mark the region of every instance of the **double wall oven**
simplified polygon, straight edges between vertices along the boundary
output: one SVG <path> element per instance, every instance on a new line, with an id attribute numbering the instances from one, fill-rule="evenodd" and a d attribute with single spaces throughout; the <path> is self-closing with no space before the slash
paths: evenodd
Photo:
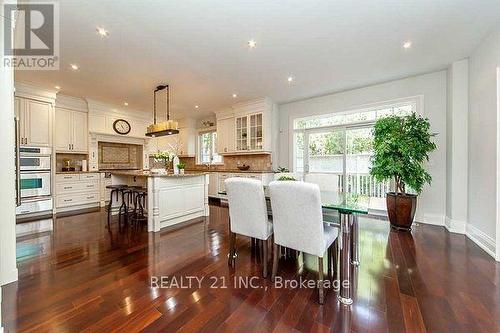
<path id="1" fill-rule="evenodd" d="M 16 214 L 18 215 L 51 213 L 53 206 L 51 186 L 51 164 L 52 152 L 51 148 L 43 147 L 36 147 L 20 146 L 18 140 L 16 140 L 16 199 L 17 203 Z"/>

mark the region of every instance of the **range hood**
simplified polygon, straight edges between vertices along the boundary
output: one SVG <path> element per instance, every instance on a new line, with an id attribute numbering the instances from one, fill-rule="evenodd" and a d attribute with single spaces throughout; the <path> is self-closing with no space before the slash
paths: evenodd
<path id="1" fill-rule="evenodd" d="M 146 136 L 155 137 L 177 134 L 179 133 L 178 126 L 178 122 L 170 120 L 169 105 L 169 85 L 158 85 L 154 91 L 154 111 L 153 115 L 154 123 L 147 127 Z M 157 115 L 156 108 L 158 103 L 158 105 L 160 110 L 165 109 L 166 111 L 166 121 L 162 122 L 157 122 Z"/>

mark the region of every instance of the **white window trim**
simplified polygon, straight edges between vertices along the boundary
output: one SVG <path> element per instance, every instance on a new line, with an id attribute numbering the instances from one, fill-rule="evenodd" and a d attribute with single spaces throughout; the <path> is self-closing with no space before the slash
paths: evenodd
<path id="1" fill-rule="evenodd" d="M 306 129 L 295 129 L 294 124 L 297 119 L 309 119 L 326 116 L 358 113 L 381 109 L 385 106 L 395 107 L 399 105 L 405 105 L 409 103 L 414 103 L 415 107 L 416 113 L 425 117 L 424 106 L 424 95 L 415 95 L 407 97 L 394 99 L 373 103 L 363 104 L 342 109 L 338 111 L 319 113 L 304 117 L 303 116 L 289 117 L 289 136 L 289 152 L 288 157 L 290 166 L 292 166 L 291 170 L 295 172 L 296 170 L 296 164 L 294 140 L 295 133 L 300 132 L 304 132 L 307 130 L 314 130 L 318 129 L 323 130 L 331 128 L 353 127 L 371 125 L 375 123 L 373 120 L 353 123 L 345 124 L 323 126 Z"/>

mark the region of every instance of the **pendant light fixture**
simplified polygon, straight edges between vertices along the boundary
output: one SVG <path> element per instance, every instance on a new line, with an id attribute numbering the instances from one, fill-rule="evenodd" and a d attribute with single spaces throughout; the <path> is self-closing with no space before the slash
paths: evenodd
<path id="1" fill-rule="evenodd" d="M 153 113 L 154 120 L 153 124 L 147 127 L 146 136 L 155 137 L 177 134 L 179 133 L 178 126 L 178 122 L 170 120 L 169 106 L 169 85 L 158 85 L 154 91 L 154 115 Z M 157 124 L 156 103 L 156 95 L 158 91 L 162 91 L 166 89 L 166 121 L 158 123 Z"/>

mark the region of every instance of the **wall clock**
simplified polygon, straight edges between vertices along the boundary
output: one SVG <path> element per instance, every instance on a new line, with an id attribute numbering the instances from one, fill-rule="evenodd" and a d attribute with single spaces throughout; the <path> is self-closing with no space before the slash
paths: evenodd
<path id="1" fill-rule="evenodd" d="M 121 135 L 125 135 L 129 133 L 131 130 L 131 126 L 129 122 L 123 119 L 117 119 L 113 124 L 113 128 L 115 132 Z"/>

